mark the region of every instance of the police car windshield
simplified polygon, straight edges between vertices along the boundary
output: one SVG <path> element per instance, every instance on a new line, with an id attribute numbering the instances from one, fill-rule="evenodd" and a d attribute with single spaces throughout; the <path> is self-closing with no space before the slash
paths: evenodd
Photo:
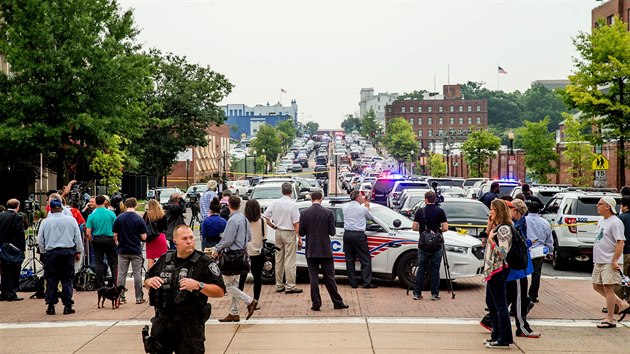
<path id="1" fill-rule="evenodd" d="M 412 225 L 412 221 L 398 213 L 388 208 L 378 205 L 371 204 L 370 209 L 375 218 L 384 223 L 391 229 L 411 229 Z M 400 227 L 396 228 L 393 224 L 396 219 L 401 221 Z"/>
<path id="2" fill-rule="evenodd" d="M 265 188 L 261 187 L 259 188 L 255 188 L 252 192 L 251 199 L 278 199 L 282 197 L 282 191 L 280 186 L 272 186 Z M 295 195 L 293 193 L 291 198 L 295 199 Z"/>

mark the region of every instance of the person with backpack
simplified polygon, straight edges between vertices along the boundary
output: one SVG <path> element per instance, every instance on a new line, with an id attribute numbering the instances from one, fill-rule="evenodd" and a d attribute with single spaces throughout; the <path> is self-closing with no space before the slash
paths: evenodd
<path id="1" fill-rule="evenodd" d="M 210 214 L 204 220 L 201 226 L 200 234 L 201 236 L 202 250 L 215 246 L 221 241 L 221 234 L 225 231 L 227 220 L 220 216 L 221 208 L 219 200 L 215 197 L 211 202 L 209 206 L 209 210 Z"/>
<path id="2" fill-rule="evenodd" d="M 512 235 L 521 239 L 517 241 L 513 240 L 513 252 L 517 250 L 518 246 L 526 242 L 527 263 L 524 268 L 520 265 L 508 264 L 510 271 L 506 281 L 506 286 L 508 303 L 512 308 L 511 313 L 515 317 L 516 327 L 516 337 L 540 338 L 540 333 L 532 330 L 526 318 L 529 311 L 533 306 L 527 294 L 528 284 L 528 280 L 527 276 L 533 272 L 533 265 L 531 259 L 527 250 L 531 243 L 527 238 L 527 225 L 525 215 L 528 209 L 524 201 L 519 199 L 515 199 L 511 202 L 506 202 L 509 208 L 516 232 Z"/>
<path id="3" fill-rule="evenodd" d="M 219 214 L 223 219 L 228 220 L 230 216 L 230 212 L 228 206 L 228 198 L 232 196 L 232 192 L 228 189 L 224 189 L 222 193 L 222 197 L 220 201 L 220 210 Z"/>
<path id="4" fill-rule="evenodd" d="M 507 303 L 506 290 L 506 280 L 509 274 L 508 255 L 512 247 L 513 229 L 509 208 L 505 201 L 496 199 L 490 203 L 490 215 L 488 225 L 488 235 L 484 258 L 484 267 L 483 274 L 486 285 L 486 302 L 489 312 L 492 330 L 490 339 L 485 340 L 485 347 L 490 348 L 508 348 L 513 342 L 510 320 Z"/>
<path id="5" fill-rule="evenodd" d="M 425 193 L 425 207 L 420 209 L 416 212 L 412 226 L 412 230 L 419 231 L 418 256 L 418 266 L 416 276 L 416 280 L 413 295 L 413 300 L 419 300 L 423 298 L 421 294 L 424 283 L 424 276 L 426 271 L 429 271 L 431 282 L 431 300 L 438 300 L 442 297 L 439 294 L 439 287 L 440 277 L 439 272 L 443 254 L 443 237 L 442 232 L 448 231 L 448 224 L 445 212 L 440 207 L 435 204 L 438 195 L 433 191 L 429 191 Z"/>

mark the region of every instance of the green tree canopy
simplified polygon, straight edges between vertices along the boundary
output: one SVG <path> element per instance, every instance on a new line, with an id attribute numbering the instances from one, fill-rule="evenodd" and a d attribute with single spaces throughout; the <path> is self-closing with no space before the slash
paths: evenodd
<path id="1" fill-rule="evenodd" d="M 550 117 L 544 117 L 546 118 L 538 122 L 524 121 L 525 126 L 515 130 L 515 146 L 525 149 L 525 163 L 526 167 L 533 176 L 534 180 L 539 183 L 549 183 L 548 174 L 554 174 L 558 172 L 557 166 L 558 160 L 558 155 L 555 151 L 556 144 L 554 134 L 548 132 L 548 126 L 550 122 Z"/>
<path id="2" fill-rule="evenodd" d="M 582 186 L 584 187 L 591 186 L 593 182 L 593 177 L 592 162 L 596 156 L 592 151 L 592 146 L 583 132 L 585 124 L 580 122 L 569 114 L 564 114 L 565 119 L 564 124 L 565 128 L 564 132 L 565 148 L 563 153 L 565 162 L 569 165 L 567 171 L 571 177 L 571 184 L 575 186 Z"/>
<path id="3" fill-rule="evenodd" d="M 276 128 L 279 133 L 283 133 L 280 137 L 284 149 L 287 149 L 292 144 L 293 140 L 296 136 L 297 132 L 293 119 L 288 119 L 276 124 Z"/>
<path id="4" fill-rule="evenodd" d="M 350 114 L 346 116 L 346 117 L 343 122 L 342 120 L 341 127 L 345 133 L 350 133 L 353 131 L 360 131 L 361 129 L 361 119 Z"/>
<path id="5" fill-rule="evenodd" d="M 407 92 L 400 95 L 396 98 L 397 100 L 412 99 L 419 100 L 423 100 L 424 94 L 428 92 L 427 90 L 414 90 L 414 91 L 407 93 Z"/>
<path id="6" fill-rule="evenodd" d="M 139 52 L 141 46 L 135 41 L 138 31 L 134 26 L 132 11 L 122 12 L 115 0 L 70 0 L 60 1 L 38 0 L 5 0 L 0 3 L 0 12 L 3 18 L 0 22 L 0 52 L 11 65 L 11 76 L 0 75 L 0 114 L 3 118 L 0 124 L 0 147 L 5 157 L 0 165 L 0 171 L 22 164 L 37 166 L 39 153 L 43 154 L 45 165 L 54 169 L 58 174 L 58 187 L 62 186 L 69 177 L 74 176 L 102 149 L 107 149 L 112 135 L 132 140 L 140 136 L 145 115 L 143 96 L 153 87 L 150 79 L 151 60 Z"/>
<path id="7" fill-rule="evenodd" d="M 429 155 L 428 165 L 429 167 L 429 172 L 432 177 L 446 177 L 446 167 L 447 169 L 446 163 L 444 160 L 444 155 L 435 153 Z"/>
<path id="8" fill-rule="evenodd" d="M 404 118 L 396 118 L 391 120 L 387 127 L 387 129 L 384 140 L 385 145 L 390 155 L 398 160 L 404 160 L 408 162 L 412 161 L 413 156 L 418 152 L 418 146 L 415 135 L 410 124 Z M 411 154 L 413 150 L 415 154 Z"/>
<path id="9" fill-rule="evenodd" d="M 626 184 L 625 171 L 626 161 L 625 142 L 629 139 L 630 129 L 630 91 L 626 88 L 630 72 L 630 32 L 628 32 L 628 25 L 616 16 L 614 22 L 608 26 L 601 20 L 591 33 L 580 32 L 574 40 L 574 44 L 579 54 L 575 60 L 575 73 L 569 77 L 571 84 L 566 87 L 564 95 L 566 101 L 571 107 L 577 108 L 586 114 L 581 115 L 583 121 L 590 121 L 599 127 L 601 135 L 604 140 L 616 140 L 618 145 L 617 178 L 618 189 Z"/>
<path id="10" fill-rule="evenodd" d="M 185 57 L 180 57 L 169 53 L 164 55 L 158 51 L 153 51 L 153 57 L 157 67 L 154 77 L 155 89 L 146 96 L 146 104 L 149 108 L 150 118 L 144 126 L 146 139 L 134 141 L 133 151 L 140 163 L 140 168 L 144 172 L 162 177 L 169 174 L 178 153 L 185 150 L 189 147 L 207 146 L 207 130 L 215 125 L 222 125 L 225 119 L 224 112 L 217 104 L 231 92 L 232 84 L 222 75 L 207 67 L 188 63 Z"/>
<path id="11" fill-rule="evenodd" d="M 473 128 L 466 141 L 462 145 L 462 150 L 466 157 L 466 161 L 469 166 L 470 176 L 473 177 L 482 177 L 487 169 L 486 163 L 489 157 L 494 156 L 500 147 L 501 140 L 487 130 L 475 128 Z"/>
<path id="12" fill-rule="evenodd" d="M 258 155 L 265 155 L 268 166 L 271 166 L 276 159 L 278 155 L 282 150 L 282 142 L 277 130 L 272 126 L 263 123 L 260 127 L 256 135 L 256 138 L 251 140 L 250 148 Z"/>
<path id="13" fill-rule="evenodd" d="M 316 134 L 319 129 L 319 123 L 311 121 L 310 121 L 306 123 L 305 128 L 305 132 L 311 136 Z"/>
<path id="14" fill-rule="evenodd" d="M 376 119 L 376 114 L 373 109 L 370 109 L 362 119 L 361 122 L 360 134 L 365 137 L 372 140 L 373 143 L 375 143 L 377 132 L 381 130 L 381 126 Z"/>
<path id="15" fill-rule="evenodd" d="M 548 131 L 554 131 L 558 129 L 560 123 L 563 119 L 562 113 L 569 109 L 564 102 L 562 96 L 554 91 L 547 88 L 539 83 L 534 83 L 522 96 L 522 118 L 531 122 L 537 122 L 542 120 L 546 117 L 549 117 L 549 122 L 547 127 Z"/>

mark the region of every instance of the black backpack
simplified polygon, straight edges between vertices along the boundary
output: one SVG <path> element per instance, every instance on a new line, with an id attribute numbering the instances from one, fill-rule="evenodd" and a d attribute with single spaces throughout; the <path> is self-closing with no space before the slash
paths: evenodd
<path id="1" fill-rule="evenodd" d="M 528 260 L 528 251 L 526 242 L 524 238 L 516 228 L 510 225 L 512 236 L 512 242 L 511 247 L 507 255 L 506 260 L 509 268 L 516 270 L 524 270 L 527 268 Z"/>
<path id="2" fill-rule="evenodd" d="M 219 214 L 223 219 L 228 220 L 230 216 L 230 212 L 228 206 L 225 204 L 223 204 L 220 210 Z"/>

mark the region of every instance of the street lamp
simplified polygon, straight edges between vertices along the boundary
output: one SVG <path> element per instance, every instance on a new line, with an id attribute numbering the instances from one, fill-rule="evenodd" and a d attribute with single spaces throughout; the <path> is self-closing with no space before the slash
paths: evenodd
<path id="1" fill-rule="evenodd" d="M 266 159 L 265 151 L 264 147 L 261 151 L 262 153 L 263 158 L 264 156 L 264 161 L 265 161 L 263 174 L 266 174 L 267 172 L 267 167 L 268 163 Z"/>
<path id="2" fill-rule="evenodd" d="M 411 172 L 410 175 L 413 175 L 413 170 L 415 163 L 415 151 L 412 149 L 410 152 L 411 156 L 410 171 Z"/>
<path id="3" fill-rule="evenodd" d="M 509 146 L 509 156 L 507 156 L 507 167 L 506 172 L 507 170 L 508 179 L 512 178 L 510 168 L 510 160 L 512 159 L 513 151 L 513 142 L 515 137 L 513 132 L 511 131 L 510 131 L 507 136 L 508 136 Z"/>
<path id="4" fill-rule="evenodd" d="M 446 155 L 446 176 L 450 176 L 449 155 L 450 151 L 450 147 L 447 142 L 447 144 L 445 144 L 444 148 Z"/>
<path id="5" fill-rule="evenodd" d="M 426 167 L 425 157 L 426 151 L 423 147 L 420 152 L 421 156 L 421 167 L 423 177 L 425 174 L 426 176 Z"/>

